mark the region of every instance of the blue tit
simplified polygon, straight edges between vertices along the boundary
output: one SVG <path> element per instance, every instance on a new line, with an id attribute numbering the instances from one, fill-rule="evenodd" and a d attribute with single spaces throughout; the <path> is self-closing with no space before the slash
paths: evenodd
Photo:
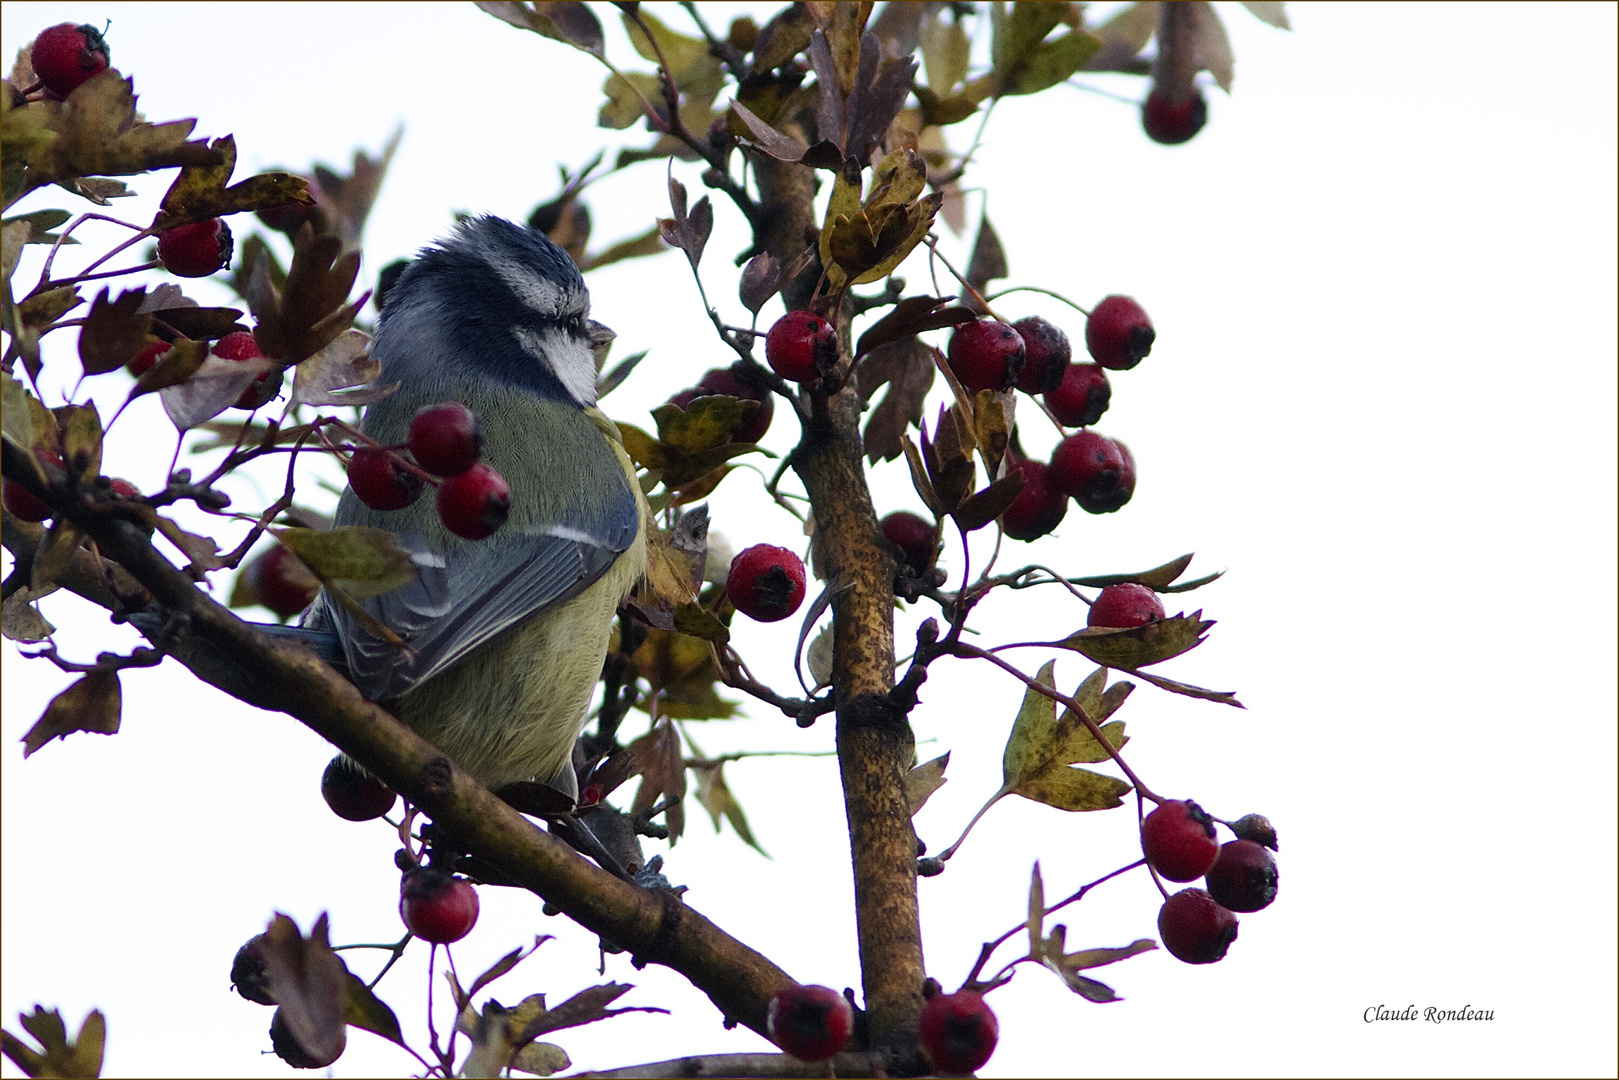
<path id="1" fill-rule="evenodd" d="M 465 541 L 443 527 L 430 495 L 399 511 L 372 511 L 346 490 L 339 501 L 335 524 L 379 527 L 396 534 L 429 565 L 414 583 L 359 602 L 365 611 L 404 639 L 408 650 L 382 642 L 331 597 L 323 597 L 318 620 L 336 633 L 354 683 L 491 790 L 516 781 L 537 780 L 572 794 L 577 791 L 570 756 L 601 672 L 617 607 L 644 573 L 646 504 L 615 425 L 596 407 L 597 366 L 594 351 L 611 332 L 589 319 L 589 292 L 571 258 L 543 234 L 495 217 L 481 217 L 462 222 L 448 239 L 421 252 L 389 288 L 371 351 L 382 367 L 378 382 L 399 384 L 397 391 L 367 407 L 363 431 L 383 445 L 403 444 L 416 411 L 445 400 L 463 403 L 479 417 L 484 457 L 510 487 L 510 514 L 505 526 L 485 540 Z"/>

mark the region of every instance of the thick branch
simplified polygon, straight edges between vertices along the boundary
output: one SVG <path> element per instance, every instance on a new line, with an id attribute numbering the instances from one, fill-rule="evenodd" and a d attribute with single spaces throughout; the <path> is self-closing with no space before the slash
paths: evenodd
<path id="1" fill-rule="evenodd" d="M 916 880 L 917 843 L 903 782 L 914 756 L 914 738 L 905 715 L 894 708 L 888 694 L 894 680 L 893 558 L 880 533 L 863 466 L 859 422 L 861 405 L 856 388 L 847 386 L 829 398 L 816 396 L 792 464 L 804 483 L 813 508 L 818 557 L 828 581 L 835 582 L 833 683 L 837 705 L 837 742 L 851 843 L 863 988 L 872 1049 L 913 1054 L 924 977 Z M 812 227 L 810 170 L 804 166 L 760 161 L 758 168 L 761 203 L 771 227 L 758 235 L 759 245 L 785 263 L 799 254 Z M 813 286 L 814 266 L 784 290 L 789 308 L 807 303 L 806 280 Z"/>
<path id="2" fill-rule="evenodd" d="M 472 853 L 638 959 L 663 964 L 681 972 L 731 1018 L 763 1034 L 768 999 L 792 980 L 766 958 L 728 935 L 671 893 L 648 891 L 621 880 L 591 864 L 490 793 L 387 711 L 363 699 L 356 688 L 306 649 L 272 638 L 212 600 L 156 551 L 139 529 L 103 510 L 83 494 L 58 489 L 47 493 L 52 504 L 128 574 L 112 567 L 113 586 L 126 600 L 138 596 L 137 581 L 166 618 L 153 640 L 183 661 L 202 646 L 235 670 L 252 674 L 251 683 L 230 685 L 205 664 L 193 668 L 196 675 L 252 704 L 288 713 L 330 740 L 422 809 Z M 105 577 L 94 572 L 94 556 L 82 551 L 62 583 L 106 607 L 119 604 Z M 5 545 L 19 551 L 30 550 L 41 532 L 5 516 Z M 5 475 L 19 477 L 31 473 L 22 452 L 7 442 L 1 448 Z"/>

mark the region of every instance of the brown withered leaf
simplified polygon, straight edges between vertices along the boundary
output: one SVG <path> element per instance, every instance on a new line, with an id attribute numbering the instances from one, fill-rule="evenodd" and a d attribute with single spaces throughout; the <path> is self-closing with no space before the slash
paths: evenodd
<path id="1" fill-rule="evenodd" d="M 211 142 L 210 147 L 219 157 L 219 162 L 193 165 L 182 168 L 165 195 L 152 227 L 159 231 L 227 215 L 293 205 L 313 205 L 315 201 L 304 178 L 281 172 L 259 174 L 232 185 L 228 184 L 236 162 L 235 137 L 228 135 Z"/>
<path id="2" fill-rule="evenodd" d="M 606 1007 L 635 987 L 630 984 L 609 983 L 588 988 L 574 995 L 555 1007 L 541 1013 L 527 1024 L 520 1038 L 515 1041 L 520 1045 L 549 1032 L 580 1026 L 626 1013 L 643 1012 L 667 1014 L 668 1010 L 656 1007 L 630 1007 L 614 1009 Z"/>
<path id="3" fill-rule="evenodd" d="M 739 101 L 733 101 L 730 106 L 731 113 L 739 118 L 749 134 L 744 140 L 771 157 L 784 162 L 803 162 L 809 148 L 801 139 L 783 133 L 765 122 Z"/>
<path id="4" fill-rule="evenodd" d="M 631 745 L 643 744 L 640 751 L 642 781 L 637 790 L 629 810 L 632 815 L 644 815 L 667 797 L 670 803 L 664 815 L 670 834 L 669 840 L 672 846 L 683 832 L 684 824 L 683 802 L 686 792 L 685 768 L 677 730 L 666 716 L 649 732 Z"/>
<path id="5" fill-rule="evenodd" d="M 944 307 L 953 297 L 918 296 L 905 298 L 899 301 L 892 310 L 866 330 L 857 341 L 854 354 L 857 359 L 885 345 L 924 332 L 970 321 L 977 317 L 969 309 L 962 307 Z"/>
<path id="6" fill-rule="evenodd" d="M 344 254 L 342 241 L 334 235 L 317 235 L 307 223 L 294 239 L 294 255 L 283 290 L 274 289 L 262 260 L 255 264 L 248 300 L 257 322 L 255 334 L 259 347 L 266 357 L 291 366 L 315 354 L 350 327 L 365 298 L 345 305 L 359 270 L 360 255 L 357 249 Z"/>
<path id="7" fill-rule="evenodd" d="M 1009 270 L 1004 249 L 986 213 L 982 217 L 979 229 L 965 275 L 970 285 L 981 293 L 985 291 L 991 281 L 1007 277 Z"/>
<path id="8" fill-rule="evenodd" d="M 372 992 L 363 981 L 350 972 L 345 972 L 343 1003 L 344 1020 L 348 1024 L 369 1031 L 402 1046 L 406 1046 L 397 1018 L 392 1009 Z"/>
<path id="9" fill-rule="evenodd" d="M 944 774 L 950 760 L 950 752 L 910 769 L 905 778 L 906 797 L 910 813 L 913 817 L 934 793 L 948 781 Z"/>
<path id="10" fill-rule="evenodd" d="M 319 189 L 319 204 L 334 223 L 344 254 L 358 253 L 365 224 L 403 133 L 402 127 L 395 130 L 375 159 L 358 149 L 353 154 L 351 172 L 346 176 L 325 165 L 317 164 L 312 170 Z"/>
<path id="11" fill-rule="evenodd" d="M 907 434 L 902 433 L 901 441 L 914 487 L 925 504 L 937 519 L 945 517 L 948 513 L 937 493 L 933 489 L 921 451 Z"/>
<path id="12" fill-rule="evenodd" d="M 760 310 L 780 289 L 782 282 L 782 263 L 767 252 L 760 252 L 748 261 L 740 276 L 738 288 L 739 298 L 743 305 L 756 317 Z"/>
<path id="13" fill-rule="evenodd" d="M 1145 671 L 1123 669 L 1163 689 L 1186 696 L 1223 703 L 1240 708 L 1246 708 L 1236 697 L 1234 692 L 1224 692 L 1211 690 L 1174 680 Z"/>
<path id="14" fill-rule="evenodd" d="M 68 1039 L 65 1024 L 59 1012 L 36 1005 L 33 1012 L 19 1015 L 20 1025 L 40 1044 L 37 1050 L 8 1031 L 0 1032 L 0 1048 L 28 1077 L 99 1077 L 102 1068 L 106 1028 L 104 1015 L 98 1010 L 91 1010 L 73 1039 Z"/>
<path id="15" fill-rule="evenodd" d="M 0 227 L 23 223 L 29 226 L 26 236 L 21 239 L 22 244 L 56 244 L 60 238 L 58 234 L 51 233 L 50 230 L 70 220 L 73 215 L 68 211 L 56 209 L 47 209 L 13 216 L 0 221 Z M 70 236 L 62 242 L 64 246 L 78 244 L 77 238 Z"/>
<path id="16" fill-rule="evenodd" d="M 110 289 L 103 289 L 93 302 L 81 331 L 78 346 L 82 366 L 86 375 L 96 375 L 118 369 L 130 361 L 145 343 L 150 332 L 153 316 L 141 310 L 147 293 L 143 287 L 124 291 L 116 300 L 110 300 Z"/>
<path id="17" fill-rule="evenodd" d="M 961 529 L 968 532 L 982 528 L 1002 514 L 1012 503 L 1021 489 L 1024 475 L 1020 471 L 1010 473 L 996 480 L 984 489 L 975 492 L 961 502 L 952 515 Z"/>
<path id="18" fill-rule="evenodd" d="M 515 27 L 528 30 L 549 38 L 563 42 L 599 58 L 604 56 L 604 33 L 600 22 L 585 4 L 580 2 L 543 2 L 522 3 L 509 0 L 477 0 L 476 7 Z"/>
<path id="19" fill-rule="evenodd" d="M 671 173 L 668 182 L 673 218 L 659 220 L 658 225 L 663 241 L 684 251 L 695 273 L 713 226 L 713 208 L 708 196 L 702 196 L 687 214 L 687 195 L 684 185 L 673 178 Z"/>
<path id="20" fill-rule="evenodd" d="M 43 641 L 55 632 L 55 628 L 39 611 L 34 602 L 43 594 L 35 594 L 30 587 L 24 586 L 8 596 L 0 606 L 0 632 L 6 639 L 25 642 Z M 43 592 L 56 591 L 48 586 Z"/>
<path id="21" fill-rule="evenodd" d="M 154 365 L 140 376 L 129 394 L 130 398 L 182 384 L 198 372 L 210 356 L 208 342 L 182 337 L 170 343 L 169 349 L 158 357 Z M 191 415 L 190 409 L 181 411 L 183 415 Z"/>
<path id="22" fill-rule="evenodd" d="M 349 972 L 330 946 L 328 915 L 323 912 L 316 920 L 307 939 L 301 934 L 293 920 L 279 912 L 272 918 L 261 945 L 272 993 L 279 1006 L 281 1015 L 294 1039 L 312 1056 L 328 1059 L 336 1054 L 345 1036 Z"/>
<path id="23" fill-rule="evenodd" d="M 371 385 L 382 366 L 368 354 L 370 338 L 361 331 L 349 328 L 316 354 L 296 366 L 290 404 L 353 406 L 367 405 L 397 390 L 398 383 Z"/>
<path id="24" fill-rule="evenodd" d="M 520 1046 L 515 1041 L 520 1038 L 528 1023 L 545 1011 L 544 994 L 532 994 L 510 1009 L 489 998 L 481 1014 L 469 1003 L 463 1006 L 456 1029 L 472 1038 L 472 1047 L 461 1066 L 462 1074 L 468 1076 L 502 1076 L 508 1070 L 548 1076 L 571 1067 L 571 1060 L 563 1049 L 551 1043 L 530 1042 Z"/>
<path id="25" fill-rule="evenodd" d="M 720 831 L 722 819 L 730 822 L 738 837 L 765 857 L 770 857 L 757 840 L 752 832 L 741 805 L 727 785 L 723 775 L 724 762 L 705 767 L 693 768 L 697 781 L 697 799 L 710 816 L 717 835 Z"/>
<path id="26" fill-rule="evenodd" d="M 753 71 L 762 73 L 781 66 L 809 46 L 811 34 L 815 27 L 815 20 L 806 7 L 800 4 L 790 4 L 778 11 L 760 30 L 754 44 Z"/>
<path id="27" fill-rule="evenodd" d="M 1098 575 L 1075 579 L 1074 583 L 1090 587 L 1102 588 L 1110 585 L 1129 583 L 1141 584 L 1156 590 L 1162 590 L 1176 580 L 1187 568 L 1194 557 L 1191 552 L 1160 566 L 1140 572 L 1106 575 Z"/>
<path id="28" fill-rule="evenodd" d="M 159 394 L 166 413 L 177 429 L 183 432 L 213 418 L 231 406 L 257 377 L 275 366 L 270 360 L 260 357 L 237 361 L 224 358 L 208 352 L 206 343 L 186 341 L 184 351 L 178 341 L 137 381 L 132 396 L 161 386 Z M 173 380 L 183 372 L 183 380 Z"/>
<path id="29" fill-rule="evenodd" d="M 111 735 L 119 731 L 121 716 L 121 685 L 117 669 L 106 668 L 91 671 L 53 698 L 41 717 L 22 738 L 24 759 L 30 756 L 53 739 L 64 738 L 77 731 Z"/>
<path id="30" fill-rule="evenodd" d="M 934 382 L 935 372 L 930 349 L 913 336 L 877 348 L 864 357 L 858 369 L 859 389 L 868 399 L 876 388 L 886 382 L 889 389 L 873 410 L 864 430 L 863 447 L 868 461 L 893 460 L 905 452 L 906 433 L 911 427 L 920 427 L 925 399 Z"/>

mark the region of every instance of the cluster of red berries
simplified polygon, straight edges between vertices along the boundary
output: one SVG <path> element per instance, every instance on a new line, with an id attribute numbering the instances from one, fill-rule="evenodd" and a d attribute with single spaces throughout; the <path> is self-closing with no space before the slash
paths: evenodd
<path id="1" fill-rule="evenodd" d="M 496 469 L 481 461 L 482 439 L 476 416 L 463 404 L 447 401 L 421 409 L 411 421 L 406 447 L 418 468 L 412 468 L 396 450 L 368 446 L 355 449 L 348 467 L 348 482 L 358 500 L 375 510 L 390 511 L 410 506 L 421 495 L 426 483 L 420 471 L 432 474 L 437 487 L 436 506 L 439 517 L 449 532 L 472 541 L 490 536 L 506 522 L 510 507 L 509 485 Z"/>
<path id="2" fill-rule="evenodd" d="M 1129 370 L 1149 354 L 1156 336 L 1150 320 L 1139 304 L 1128 296 L 1110 295 L 1097 304 L 1087 319 L 1085 341 L 1094 363 L 1074 364 L 1069 339 L 1061 329 L 1036 315 L 1007 324 L 988 318 L 961 325 L 951 337 L 947 358 L 958 381 L 971 392 L 1016 390 L 1042 397 L 1050 414 L 1064 427 L 1088 428 L 1099 420 L 1112 399 L 1107 370 Z M 1135 489 L 1136 469 L 1131 450 L 1120 441 L 1083 429 L 1060 442 L 1049 464 L 1014 454 L 1010 468 L 1023 474 L 1023 487 L 1000 521 L 1004 532 L 1015 540 L 1032 540 L 1051 532 L 1064 518 L 1070 498 L 1092 514 L 1113 513 L 1130 500 Z"/>
<path id="3" fill-rule="evenodd" d="M 1204 878 L 1205 888 L 1187 888 L 1167 898 L 1160 911 L 1157 927 L 1164 946 L 1175 958 L 1197 965 L 1222 960 L 1238 933 L 1237 912 L 1255 912 L 1269 906 L 1275 898 L 1279 881 L 1273 851 L 1277 848 L 1276 836 L 1268 821 L 1260 815 L 1248 815 L 1231 826 L 1237 838 L 1222 845 L 1217 838 L 1214 819 L 1193 801 L 1163 801 L 1143 822 L 1141 833 L 1142 849 L 1148 865 L 1161 877 L 1178 884 Z"/>
<path id="4" fill-rule="evenodd" d="M 963 1075 L 975 1071 L 988 1061 L 998 1042 L 998 1020 L 979 993 L 970 989 L 944 995 L 930 979 L 924 990 L 927 997 L 919 1018 L 918 1044 L 928 1061 L 940 1075 Z M 854 1028 L 854 1010 L 847 998 L 828 987 L 796 984 L 775 993 L 767 1008 L 767 1034 L 782 1050 L 803 1062 L 813 1063 L 828 1060 L 844 1048 Z"/>
<path id="5" fill-rule="evenodd" d="M 0 499 L 8 512 L 20 520 L 30 522 L 42 522 L 55 516 L 55 511 L 45 502 L 34 495 L 21 484 L 7 478 L 0 482 Z M 121 478 L 98 478 L 95 482 L 103 485 L 113 494 L 120 498 L 133 500 L 142 498 L 141 492 L 130 482 Z M 47 447 L 36 447 L 34 451 L 36 458 L 41 462 L 61 469 L 64 465 L 64 458 L 59 450 Z"/>

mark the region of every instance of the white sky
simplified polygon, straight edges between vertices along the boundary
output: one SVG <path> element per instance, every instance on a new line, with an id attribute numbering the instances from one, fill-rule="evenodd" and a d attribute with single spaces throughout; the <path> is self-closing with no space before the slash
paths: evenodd
<path id="1" fill-rule="evenodd" d="M 1099 428 L 1129 441 L 1141 466 L 1137 496 L 1122 513 L 1095 519 L 1076 511 L 1029 556 L 1087 574 L 1140 569 L 1195 549 L 1193 571 L 1229 568 L 1227 578 L 1185 600 L 1220 621 L 1204 647 L 1163 667 L 1165 675 L 1241 692 L 1246 713 L 1139 688 L 1126 710 L 1132 764 L 1156 790 L 1194 797 L 1225 818 L 1262 810 L 1280 829 L 1282 889 L 1273 909 L 1247 917 L 1225 962 L 1190 968 L 1159 951 L 1096 973 L 1128 1000 L 1095 1007 L 1031 967 L 992 997 L 1003 1039 L 983 1075 L 1612 1075 L 1615 1071 L 1615 6 L 1293 6 L 1290 35 L 1221 3 L 1239 66 L 1232 98 L 1211 88 L 1209 127 L 1187 147 L 1159 148 L 1141 136 L 1133 107 L 1066 88 L 997 108 L 971 181 L 986 190 L 1017 283 L 1048 286 L 1087 304 L 1112 291 L 1138 296 L 1160 333 L 1151 358 L 1114 380 L 1114 406 Z M 77 1025 L 92 1006 L 108 1014 L 107 1075 L 286 1075 L 264 1037 L 270 1013 L 228 992 L 231 954 L 278 909 L 307 925 L 326 909 L 338 941 L 390 941 L 399 934 L 389 828 L 338 822 L 317 794 L 329 746 L 287 717 L 248 710 L 168 666 L 126 675 L 123 732 L 52 744 L 24 763 L 17 740 L 67 678 L 4 649 L 0 1021 L 43 1002 Z M 111 23 L 112 52 L 153 120 L 198 116 L 198 135 L 236 134 L 240 170 L 345 162 L 404 122 L 405 136 L 371 222 L 364 277 L 442 233 L 456 208 L 520 216 L 554 192 L 556 170 L 622 138 L 592 127 L 603 74 L 589 59 L 458 5 L 80 5 L 6 3 L 0 54 L 58 21 Z M 831 760 L 773 758 L 726 769 L 771 861 L 712 831 L 697 806 L 667 870 L 694 906 L 807 982 L 858 986 L 843 815 Z M 1055 897 L 1134 858 L 1130 811 L 1077 816 L 1009 799 L 988 816 L 943 876 L 921 884 L 929 972 L 954 987 L 985 942 L 1020 920 L 1035 858 Z M 607 408 L 631 423 L 722 358 L 679 254 L 593 274 L 595 313 L 650 358 Z M 951 748 L 950 780 L 918 817 L 920 834 L 938 852 L 999 782 L 1000 749 L 1021 694 L 1011 680 L 965 663 L 936 665 L 915 720 L 924 758 Z M 664 968 L 637 972 L 619 955 L 606 976 L 638 985 L 621 1003 L 673 1009 L 560 1034 L 577 1067 L 609 1067 L 689 1053 L 766 1049 Z M 455 953 L 464 978 L 541 931 L 561 937 L 488 991 L 508 1004 L 537 990 L 556 1002 L 597 980 L 592 940 L 525 894 L 485 887 L 483 921 Z M 1074 947 L 1154 937 L 1157 896 L 1137 872 L 1063 913 Z M 644 165 L 601 183 L 592 202 L 599 244 L 639 232 L 667 209 L 662 166 Z M 1037 594 L 986 605 L 985 641 L 1061 635 L 1084 618 L 1076 603 Z M 833 729 L 767 717 L 697 727 L 702 748 L 829 749 Z M 743 473 L 714 504 L 717 529 L 736 543 L 802 543 Z M 168 435 L 150 399 L 117 429 L 109 451 L 143 487 L 158 482 Z M 417 944 L 381 987 L 415 1043 L 423 1046 L 425 948 Z M 48 607 L 65 654 L 84 661 L 117 642 L 100 615 L 65 599 Z M 725 261 L 745 243 L 723 203 L 704 278 L 729 319 L 741 320 Z M 355 1031 L 334 1075 L 400 1074 L 416 1063 L 378 1038 Z M 1364 1023 L 1377 1005 L 1493 1009 L 1490 1023 Z M 743 654 L 783 684 L 794 627 L 746 628 Z M 873 478 L 880 510 L 920 507 L 897 463 Z M 1083 330 L 1058 304 L 1032 295 L 1003 307 Z M 147 221 L 166 175 L 114 211 Z M 791 447 L 790 417 L 780 410 L 767 446 Z M 46 190 L 19 209 L 82 206 Z M 1052 436 L 1031 413 L 1025 440 L 1044 448 Z M 1057 668 L 1069 688 L 1089 669 L 1066 659 Z M 1136 95 L 1138 81 L 1090 81 Z M 119 399 L 122 375 L 93 389 Z"/>

